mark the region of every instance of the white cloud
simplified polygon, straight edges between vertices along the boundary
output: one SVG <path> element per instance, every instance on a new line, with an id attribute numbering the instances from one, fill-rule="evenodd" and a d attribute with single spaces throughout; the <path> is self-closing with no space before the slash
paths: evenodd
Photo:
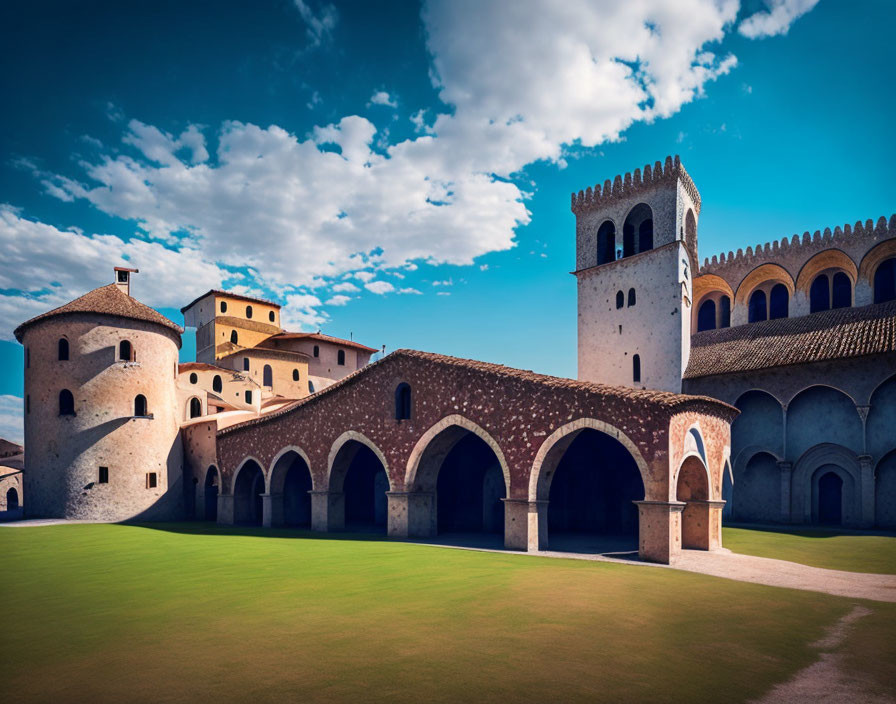
<path id="1" fill-rule="evenodd" d="M 371 281 L 363 286 L 368 290 L 379 295 L 395 291 L 394 285 L 386 281 Z"/>
<path id="2" fill-rule="evenodd" d="M 354 278 L 366 283 L 370 281 L 375 278 L 376 274 L 372 272 L 368 271 L 359 271 L 354 273 Z"/>
<path id="3" fill-rule="evenodd" d="M 444 291 L 437 292 L 437 295 L 440 296 L 450 296 L 451 294 L 451 292 L 445 291 Z"/>
<path id="4" fill-rule="evenodd" d="M 329 320 L 328 316 L 318 310 L 323 304 L 315 295 L 304 293 L 286 295 L 285 307 L 281 309 L 281 324 L 284 329 L 318 328 Z"/>
<path id="5" fill-rule="evenodd" d="M 388 92 L 380 90 L 374 92 L 369 101 L 369 104 L 380 105 L 395 108 L 397 107 L 397 102 Z"/>
<path id="6" fill-rule="evenodd" d="M 766 10 L 754 13 L 742 21 L 738 28 L 739 33 L 744 36 L 753 39 L 786 34 L 794 21 L 814 8 L 819 0 L 765 0 Z"/>
<path id="7" fill-rule="evenodd" d="M 331 297 L 325 303 L 326 305 L 339 306 L 343 306 L 353 299 L 348 296 L 339 294 Z"/>
<path id="8" fill-rule="evenodd" d="M 483 264 L 479 266 L 479 269 L 482 271 L 486 271 L 489 269 L 489 265 L 487 264 Z"/>
<path id="9" fill-rule="evenodd" d="M 405 288 L 397 289 L 397 294 L 401 294 L 422 295 L 422 292 L 417 289 L 410 287 Z"/>
<path id="10" fill-rule="evenodd" d="M 453 279 L 448 279 L 444 280 L 436 280 L 432 282 L 432 286 L 436 287 L 445 286 L 453 286 Z"/>
<path id="11" fill-rule="evenodd" d="M 0 438 L 2 438 L 22 445 L 24 441 L 23 418 L 23 398 L 11 395 L 0 395 Z"/>
<path id="12" fill-rule="evenodd" d="M 338 14 L 336 8 L 329 4 L 323 6 L 319 13 L 315 14 L 312 10 L 309 3 L 304 0 L 294 0 L 295 5 L 307 27 L 307 33 L 312 47 L 316 47 L 325 39 L 329 38 L 338 20 Z"/>
<path id="13" fill-rule="evenodd" d="M 331 287 L 332 291 L 337 292 L 342 292 L 346 293 L 351 292 L 359 292 L 360 290 L 358 287 L 350 282 L 342 282 L 336 284 Z"/>

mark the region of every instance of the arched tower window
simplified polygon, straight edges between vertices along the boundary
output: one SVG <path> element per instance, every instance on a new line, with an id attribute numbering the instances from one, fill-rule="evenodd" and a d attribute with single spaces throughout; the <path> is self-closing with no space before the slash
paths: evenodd
<path id="1" fill-rule="evenodd" d="M 615 259 L 615 247 L 616 231 L 615 226 L 611 221 L 607 220 L 599 227 L 597 235 L 597 261 L 598 265 L 614 261 Z"/>
<path id="2" fill-rule="evenodd" d="M 623 307 L 625 300 L 623 292 L 621 290 L 616 293 L 616 308 L 619 309 Z"/>
<path id="3" fill-rule="evenodd" d="M 190 418 L 194 418 L 202 416 L 202 408 L 201 401 L 197 398 L 193 397 L 190 401 L 189 410 Z"/>
<path id="4" fill-rule="evenodd" d="M 294 369 L 292 375 L 293 381 L 299 381 L 300 379 L 300 373 L 298 369 Z"/>
<path id="5" fill-rule="evenodd" d="M 131 361 L 133 358 L 133 349 L 131 343 L 127 340 L 122 340 L 119 344 L 119 360 L 124 361 Z"/>
<path id="6" fill-rule="evenodd" d="M 135 397 L 134 402 L 134 416 L 140 417 L 144 417 L 148 415 L 147 403 L 146 396 L 140 394 Z"/>
<path id="7" fill-rule="evenodd" d="M 230 342 L 235 345 L 238 344 L 238 335 L 236 330 L 232 330 L 231 333 L 230 338 Z"/>
<path id="8" fill-rule="evenodd" d="M 273 386 L 273 375 L 271 366 L 266 364 L 263 368 L 263 385 L 269 387 Z"/>
<path id="9" fill-rule="evenodd" d="M 189 383 L 194 384 L 198 383 L 198 376 L 195 372 L 190 374 L 189 379 Z"/>
<path id="10" fill-rule="evenodd" d="M 65 338 L 61 338 L 58 342 L 58 360 L 63 361 L 69 360 L 69 341 Z"/>
<path id="11" fill-rule="evenodd" d="M 630 288 L 628 292 L 627 303 L 629 307 L 636 305 L 636 293 L 634 288 Z"/>
<path id="12" fill-rule="evenodd" d="M 828 310 L 830 306 L 830 289 L 829 280 L 826 274 L 819 274 L 813 281 L 810 287 L 810 313 L 818 312 Z"/>
<path id="13" fill-rule="evenodd" d="M 218 393 L 222 393 L 223 386 L 222 379 L 220 375 L 214 375 L 212 387 L 214 392 Z"/>
<path id="14" fill-rule="evenodd" d="M 700 331 L 716 329 L 716 302 L 710 299 L 703 302 L 700 306 L 698 313 L 697 330 Z"/>
<path id="15" fill-rule="evenodd" d="M 395 396 L 395 416 L 397 420 L 401 420 L 410 419 L 411 415 L 411 388 L 408 383 L 403 382 L 396 387 Z"/>
<path id="16" fill-rule="evenodd" d="M 66 415 L 71 416 L 75 416 L 74 401 L 72 392 L 67 389 L 62 389 L 59 394 L 59 415 L 62 416 Z"/>
<path id="17" fill-rule="evenodd" d="M 623 227 L 623 256 L 627 257 L 653 248 L 653 217 L 651 208 L 645 203 L 639 203 L 631 210 L 625 220 Z"/>
<path id="18" fill-rule="evenodd" d="M 832 281 L 832 303 L 831 307 L 834 309 L 851 307 L 852 303 L 852 284 L 847 274 L 841 271 L 834 274 Z"/>
<path id="19" fill-rule="evenodd" d="M 719 317 L 719 328 L 726 328 L 730 327 L 731 313 L 731 299 L 727 296 L 722 296 L 719 301 L 720 312 Z"/>
<path id="20" fill-rule="evenodd" d="M 220 309 L 221 313 L 226 313 L 227 309 L 227 305 L 226 301 L 221 301 L 220 305 Z"/>
<path id="21" fill-rule="evenodd" d="M 314 345 L 313 350 L 313 357 L 318 358 L 320 354 L 319 346 L 318 345 Z"/>
<path id="22" fill-rule="evenodd" d="M 896 300 L 896 258 L 890 258 L 882 262 L 875 271 L 874 280 L 874 303 L 881 303 Z"/>
<path id="23" fill-rule="evenodd" d="M 633 383 L 640 383 L 641 379 L 641 366 L 640 357 L 638 354 L 634 354 L 632 359 L 633 377 Z"/>
<path id="24" fill-rule="evenodd" d="M 341 366 L 345 366 L 345 351 L 340 349 L 337 354 L 337 364 Z"/>
<path id="25" fill-rule="evenodd" d="M 274 321 L 275 323 L 275 315 L 274 311 L 270 311 L 269 314 L 269 321 L 273 323 Z"/>
<path id="26" fill-rule="evenodd" d="M 763 321 L 767 320 L 767 298 L 765 292 L 761 290 L 758 290 L 753 292 L 749 299 L 748 310 L 748 321 L 751 323 Z"/>
<path id="27" fill-rule="evenodd" d="M 779 319 L 788 317 L 789 309 L 789 293 L 787 288 L 784 284 L 778 283 L 771 290 L 769 300 L 769 319 Z"/>
<path id="28" fill-rule="evenodd" d="M 251 319 L 253 315 L 253 309 L 251 305 L 247 305 L 246 308 L 246 318 Z"/>

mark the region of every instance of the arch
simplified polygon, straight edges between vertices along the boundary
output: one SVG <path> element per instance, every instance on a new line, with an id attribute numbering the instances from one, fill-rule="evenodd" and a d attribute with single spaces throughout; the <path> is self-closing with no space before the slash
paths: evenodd
<path id="1" fill-rule="evenodd" d="M 717 313 L 715 300 L 707 299 L 702 302 L 699 307 L 698 311 L 697 332 L 716 329 L 716 317 Z"/>
<path id="2" fill-rule="evenodd" d="M 122 340 L 119 344 L 119 353 L 118 357 L 120 361 L 132 361 L 134 358 L 134 351 L 131 342 L 127 340 Z"/>
<path id="3" fill-rule="evenodd" d="M 606 220 L 600 226 L 597 232 L 597 265 L 615 261 L 616 225 L 610 220 Z"/>
<path id="4" fill-rule="evenodd" d="M 194 372 L 189 375 L 189 380 L 190 384 L 194 384 L 198 383 L 198 375 Z"/>
<path id="5" fill-rule="evenodd" d="M 19 501 L 18 492 L 15 487 L 12 487 L 7 490 L 6 495 L 6 511 L 17 511 L 19 508 Z"/>
<path id="6" fill-rule="evenodd" d="M 767 298 L 764 290 L 756 290 L 750 296 L 748 308 L 748 323 L 762 322 L 768 319 Z"/>
<path id="7" fill-rule="evenodd" d="M 768 285 L 768 287 L 776 283 L 781 283 L 786 287 L 788 294 L 792 296 L 794 291 L 794 285 L 793 280 L 788 271 L 778 264 L 766 263 L 757 267 L 747 274 L 737 288 L 734 298 L 735 305 L 745 305 L 753 291 L 758 287 Z"/>
<path id="8" fill-rule="evenodd" d="M 263 386 L 269 387 L 273 387 L 273 373 L 272 368 L 269 364 L 265 364 L 263 368 Z"/>
<path id="9" fill-rule="evenodd" d="M 148 406 L 146 397 L 142 394 L 138 394 L 134 400 L 134 416 L 139 417 L 144 417 L 148 416 Z"/>
<path id="10" fill-rule="evenodd" d="M 873 287 L 874 303 L 882 303 L 896 300 L 896 256 L 885 260 L 876 268 L 874 276 Z"/>
<path id="11" fill-rule="evenodd" d="M 792 516 L 795 521 L 806 523 L 819 523 L 819 500 L 825 497 L 820 494 L 819 481 L 827 474 L 836 473 L 842 481 L 841 490 L 841 524 L 848 526 L 860 525 L 861 517 L 861 469 L 859 465 L 857 454 L 848 448 L 829 442 L 816 445 L 805 451 L 794 465 L 792 477 Z"/>
<path id="12" fill-rule="evenodd" d="M 863 431 L 862 422 L 853 399 L 841 390 L 825 385 L 813 385 L 799 392 L 788 404 L 787 415 L 787 431 L 786 444 L 788 459 L 799 457 L 823 438 L 829 443 L 846 447 L 858 455 L 863 451 Z"/>
<path id="13" fill-rule="evenodd" d="M 782 520 L 781 494 L 782 483 L 778 457 L 763 448 L 754 446 L 743 450 L 736 460 L 734 469 L 733 484 L 737 488 L 732 513 L 735 520 L 750 523 L 774 523 Z"/>
<path id="14" fill-rule="evenodd" d="M 272 512 L 271 525 L 279 525 L 311 527 L 311 501 L 310 492 L 314 490 L 314 481 L 308 456 L 300 447 L 288 446 L 280 450 L 271 462 L 267 475 L 267 493 L 271 495 L 271 506 Z"/>
<path id="15" fill-rule="evenodd" d="M 243 460 L 233 477 L 231 492 L 233 496 L 233 519 L 235 524 L 248 524 L 261 525 L 263 521 L 263 501 L 262 496 L 265 492 L 265 479 L 263 465 L 255 458 L 250 456 Z"/>
<path id="16" fill-rule="evenodd" d="M 769 296 L 768 316 L 769 320 L 787 318 L 789 315 L 789 292 L 786 286 L 781 283 L 777 283 L 771 289 Z"/>
<path id="17" fill-rule="evenodd" d="M 858 269 L 855 263 L 846 253 L 839 249 L 829 249 L 817 253 L 804 263 L 797 275 L 794 289 L 808 296 L 810 294 L 811 286 L 822 272 L 832 273 L 828 270 L 841 270 L 847 274 L 853 286 L 858 278 Z"/>
<path id="18" fill-rule="evenodd" d="M 251 305 L 247 305 L 245 310 L 246 318 L 250 320 L 253 316 L 253 308 Z"/>
<path id="19" fill-rule="evenodd" d="M 616 309 L 620 309 L 624 307 L 625 299 L 623 291 L 619 290 L 616 294 Z"/>
<path id="20" fill-rule="evenodd" d="M 389 483 L 389 491 L 394 491 L 394 487 L 389 466 L 384 455 L 377 445 L 360 432 L 350 430 L 344 432 L 336 439 L 331 447 L 328 457 L 327 468 L 324 489 L 328 491 L 334 491 L 333 484 L 334 479 L 333 474 L 334 464 L 340 451 L 350 442 L 356 442 L 369 448 L 379 460 L 386 472 Z M 344 476 L 335 478 L 339 481 L 340 491 Z"/>
<path id="21" fill-rule="evenodd" d="M 363 529 L 386 530 L 388 521 L 387 493 L 392 490 L 392 481 L 385 458 L 377 446 L 362 434 L 355 431 L 347 431 L 338 438 L 331 449 L 328 465 L 326 489 L 332 497 L 338 497 L 338 507 L 328 519 L 330 526 L 335 529 L 341 529 L 347 526 L 358 525 Z"/>
<path id="22" fill-rule="evenodd" d="M 624 220 L 623 229 L 623 256 L 627 257 L 653 248 L 653 215 L 652 210 L 648 204 L 642 202 L 633 206 Z"/>
<path id="23" fill-rule="evenodd" d="M 238 466 L 231 479 L 230 493 L 233 494 L 237 479 L 240 472 L 248 463 L 253 462 L 261 469 L 264 465 L 253 455 L 245 456 Z"/>
<path id="24" fill-rule="evenodd" d="M 200 417 L 202 416 L 202 405 L 201 400 L 197 397 L 192 397 L 188 403 L 188 416 L 190 419 Z"/>
<path id="25" fill-rule="evenodd" d="M 896 238 L 890 238 L 878 244 L 867 252 L 862 259 L 859 268 L 859 279 L 867 281 L 869 284 L 873 283 L 875 273 L 881 264 L 886 260 L 896 257 Z"/>
<path id="26" fill-rule="evenodd" d="M 235 345 L 239 344 L 238 343 L 238 334 L 236 330 L 232 330 L 230 336 L 230 342 Z"/>
<path id="27" fill-rule="evenodd" d="M 896 448 L 896 434 L 893 430 L 896 426 L 896 375 L 893 375 L 878 385 L 870 396 L 870 407 L 865 427 L 868 453 L 874 457 L 882 457 Z"/>
<path id="28" fill-rule="evenodd" d="M 344 350 L 340 349 L 337 353 L 337 365 L 344 366 L 346 361 L 346 355 Z"/>
<path id="29" fill-rule="evenodd" d="M 74 400 L 72 392 L 67 389 L 62 389 L 59 394 L 59 416 L 67 415 L 72 416 L 76 415 L 74 405 Z"/>
<path id="30" fill-rule="evenodd" d="M 683 459 L 691 454 L 698 456 L 705 465 L 708 465 L 708 462 L 705 449 L 705 445 L 699 423 L 695 423 L 688 430 L 685 437 Z"/>
<path id="31" fill-rule="evenodd" d="M 782 405 L 774 396 L 764 390 L 752 389 L 742 394 L 733 404 L 742 412 L 733 421 L 731 427 L 731 439 L 733 451 L 737 457 L 746 447 L 755 446 L 776 455 L 780 455 L 783 451 L 784 418 Z"/>
<path id="32" fill-rule="evenodd" d="M 273 458 L 269 466 L 267 490 L 271 494 L 273 486 L 272 478 L 274 474 L 274 469 L 280 460 L 291 453 L 296 455 L 304 461 L 310 472 L 311 464 L 309 457 L 302 447 L 294 445 L 287 445 L 280 450 Z M 312 472 L 311 476 L 313 481 L 314 476 Z M 315 485 L 315 490 L 318 490 Z"/>
<path id="33" fill-rule="evenodd" d="M 629 288 L 627 296 L 627 306 L 631 307 L 636 305 L 636 292 L 634 288 Z"/>
<path id="34" fill-rule="evenodd" d="M 70 352 L 69 345 L 69 341 L 65 337 L 61 337 L 58 342 L 58 361 L 68 361 Z"/>
<path id="35" fill-rule="evenodd" d="M 711 495 L 711 482 L 709 472 L 703 460 L 696 454 L 688 454 L 682 461 L 677 470 L 674 484 L 676 501 L 685 503 L 681 518 L 681 544 L 683 548 L 709 550 L 711 541 L 708 505 Z"/>
<path id="36" fill-rule="evenodd" d="M 684 238 L 686 247 L 696 263 L 697 259 L 697 228 L 696 219 L 694 215 L 693 210 L 689 208 L 685 217 L 684 232 L 685 236 Z"/>
<path id="37" fill-rule="evenodd" d="M 406 420 L 411 418 L 412 406 L 412 394 L 410 384 L 403 382 L 396 387 L 395 394 L 395 418 L 398 420 Z"/>
<path id="38" fill-rule="evenodd" d="M 216 466 L 213 464 L 207 467 L 202 484 L 203 488 L 203 518 L 208 521 L 217 521 L 217 506 L 218 496 L 221 484 L 220 474 Z"/>
<path id="39" fill-rule="evenodd" d="M 216 374 L 213 378 L 212 384 L 212 388 L 215 393 L 221 393 L 223 389 L 223 382 L 221 376 Z"/>
<path id="40" fill-rule="evenodd" d="M 875 519 L 878 527 L 891 530 L 896 528 L 896 448 L 882 457 L 875 469 Z"/>
<path id="41" fill-rule="evenodd" d="M 731 299 L 735 298 L 733 290 L 726 280 L 719 276 L 714 274 L 703 274 L 694 278 L 693 283 L 693 298 L 698 301 L 703 299 L 707 295 L 716 292 L 722 293 Z"/>

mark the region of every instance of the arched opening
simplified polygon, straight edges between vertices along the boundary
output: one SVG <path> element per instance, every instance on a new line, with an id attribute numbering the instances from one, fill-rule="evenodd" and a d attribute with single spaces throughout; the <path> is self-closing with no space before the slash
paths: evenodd
<path id="1" fill-rule="evenodd" d="M 876 467 L 875 476 L 875 516 L 878 527 L 890 530 L 896 529 L 896 448 L 882 458 Z"/>
<path id="2" fill-rule="evenodd" d="M 276 322 L 275 321 L 275 315 L 274 311 L 270 311 L 269 314 L 269 321 L 272 323 Z"/>
<path id="3" fill-rule="evenodd" d="M 192 418 L 200 417 L 202 414 L 202 406 L 201 402 L 199 398 L 194 397 L 190 399 L 189 408 L 189 417 Z"/>
<path id="4" fill-rule="evenodd" d="M 697 328 L 698 332 L 702 331 L 715 329 L 716 325 L 716 302 L 710 299 L 703 302 L 700 306 L 698 312 L 698 323 Z"/>
<path id="5" fill-rule="evenodd" d="M 781 283 L 773 285 L 770 293 L 769 302 L 769 319 L 778 319 L 787 318 L 789 313 L 789 292 L 787 286 Z"/>
<path id="6" fill-rule="evenodd" d="M 59 394 L 59 416 L 74 416 L 75 414 L 73 393 L 67 389 L 62 389 Z"/>
<path id="7" fill-rule="evenodd" d="M 341 366 L 345 366 L 345 360 L 346 358 L 345 351 L 340 349 L 337 353 L 337 364 Z"/>
<path id="8" fill-rule="evenodd" d="M 263 472 L 259 464 L 255 461 L 250 459 L 245 462 L 238 471 L 234 487 L 234 523 L 246 525 L 261 525 L 263 518 L 263 501 L 262 496 L 265 492 L 265 480 Z"/>
<path id="9" fill-rule="evenodd" d="M 734 490 L 733 475 L 730 463 L 726 462 L 723 472 L 722 483 L 722 491 L 721 498 L 725 503 L 722 510 L 722 519 L 726 522 L 732 519 L 733 515 L 733 496 Z"/>
<path id="10" fill-rule="evenodd" d="M 397 420 L 405 420 L 411 418 L 411 388 L 409 384 L 402 382 L 397 387 L 395 393 L 395 416 Z"/>
<path id="11" fill-rule="evenodd" d="M 813 281 L 810 288 L 810 313 L 818 312 L 828 310 L 830 306 L 830 286 L 827 274 L 819 274 Z"/>
<path id="12" fill-rule="evenodd" d="M 597 235 L 597 261 L 598 265 L 614 261 L 615 259 L 615 247 L 616 231 L 615 226 L 611 221 L 607 220 L 599 227 Z"/>
<path id="13" fill-rule="evenodd" d="M 752 323 L 764 321 L 768 319 L 767 308 L 767 298 L 764 290 L 755 290 L 750 297 L 748 307 L 748 322 Z"/>
<path id="14" fill-rule="evenodd" d="M 747 461 L 745 467 L 739 471 L 735 479 L 737 492 L 733 515 L 737 521 L 749 523 L 771 523 L 781 521 L 781 471 L 774 456 L 765 452 L 758 452 Z"/>
<path id="15" fill-rule="evenodd" d="M 347 530 L 385 532 L 387 524 L 387 500 L 386 493 L 390 489 L 385 467 L 375 452 L 367 445 L 357 440 L 349 440 L 342 445 L 334 459 L 331 470 L 329 492 L 342 493 L 344 498 L 344 525 Z"/>
<path id="16" fill-rule="evenodd" d="M 689 209 L 685 217 L 685 245 L 693 259 L 696 266 L 697 258 L 697 228 L 696 219 L 692 210 Z"/>
<path id="17" fill-rule="evenodd" d="M 851 307 L 852 303 L 852 284 L 848 275 L 843 272 L 836 272 L 832 279 L 832 302 L 831 307 L 834 309 Z"/>
<path id="18" fill-rule="evenodd" d="M 191 373 L 189 377 L 189 381 L 192 385 L 198 383 L 198 375 L 195 373 Z"/>
<path id="19" fill-rule="evenodd" d="M 719 300 L 720 307 L 719 320 L 719 328 L 728 328 L 731 324 L 731 299 L 727 296 L 723 295 Z"/>
<path id="20" fill-rule="evenodd" d="M 17 511 L 19 508 L 19 500 L 18 493 L 16 488 L 10 488 L 6 493 L 6 511 Z"/>
<path id="21" fill-rule="evenodd" d="M 214 465 L 210 465 L 206 472 L 204 483 L 204 494 L 203 498 L 204 504 L 204 519 L 208 521 L 217 521 L 217 510 L 220 481 L 218 470 Z"/>
<path id="22" fill-rule="evenodd" d="M 843 479 L 836 471 L 825 471 L 825 467 L 818 471 L 820 475 L 817 481 L 817 523 L 824 525 L 842 525 L 843 519 L 842 505 L 843 501 Z"/>
<path id="23" fill-rule="evenodd" d="M 298 382 L 300 379 L 300 373 L 298 369 L 293 369 L 292 376 L 292 378 L 294 382 Z"/>
<path id="24" fill-rule="evenodd" d="M 212 388 L 215 393 L 221 393 L 223 389 L 223 384 L 222 379 L 220 375 L 215 375 L 213 378 Z"/>
<path id="25" fill-rule="evenodd" d="M 148 414 L 147 401 L 145 396 L 139 393 L 134 400 L 134 416 L 141 417 L 146 417 Z"/>
<path id="26" fill-rule="evenodd" d="M 633 371 L 633 383 L 641 383 L 641 364 L 640 357 L 638 354 L 634 354 L 632 359 Z"/>
<path id="27" fill-rule="evenodd" d="M 220 305 L 220 309 L 221 313 L 226 313 L 227 311 L 227 305 L 226 301 L 221 301 Z"/>
<path id="28" fill-rule="evenodd" d="M 236 330 L 232 330 L 231 333 L 230 338 L 230 342 L 235 345 L 238 344 L 238 335 Z"/>
<path id="29" fill-rule="evenodd" d="M 616 308 L 619 309 L 623 308 L 625 301 L 624 294 L 620 289 L 616 294 Z"/>
<path id="30" fill-rule="evenodd" d="M 127 340 L 122 340 L 119 344 L 119 360 L 124 361 L 132 361 L 133 357 L 133 352 L 131 343 Z"/>
<path id="31" fill-rule="evenodd" d="M 58 342 L 58 361 L 69 361 L 69 341 L 65 338 L 61 338 Z"/>
<path id="32" fill-rule="evenodd" d="M 880 263 L 875 272 L 873 285 L 874 291 L 874 303 L 881 303 L 896 300 L 896 257 L 887 259 Z"/>
<path id="33" fill-rule="evenodd" d="M 630 288 L 628 292 L 627 299 L 627 305 L 630 307 L 636 305 L 636 293 L 634 288 Z"/>
<path id="34" fill-rule="evenodd" d="M 247 305 L 245 310 L 247 319 L 251 319 L 253 315 L 253 308 L 251 305 Z"/>
<path id="35" fill-rule="evenodd" d="M 283 454 L 273 466 L 271 476 L 271 488 L 273 516 L 272 524 L 293 527 L 311 527 L 311 497 L 309 493 L 312 489 L 312 479 L 310 469 L 301 454 L 292 450 Z"/>
<path id="36" fill-rule="evenodd" d="M 682 548 L 709 549 L 710 532 L 708 502 L 710 495 L 709 482 L 706 467 L 698 457 L 690 456 L 685 459 L 679 471 L 676 489 L 676 500 L 686 504 L 682 512 L 681 526 Z"/>
<path id="37" fill-rule="evenodd" d="M 788 459 L 795 461 L 811 448 L 821 443 L 831 443 L 849 449 L 857 455 L 863 453 L 863 430 L 861 418 L 852 399 L 841 391 L 825 386 L 815 386 L 802 391 L 789 403 L 787 413 L 787 449 Z"/>
<path id="38" fill-rule="evenodd" d="M 638 510 L 633 502 L 645 499 L 645 491 L 640 471 L 634 457 L 620 441 L 601 431 L 591 428 L 586 428 L 569 433 L 554 444 L 545 456 L 538 476 L 537 499 L 548 500 L 546 526 L 551 549 L 582 552 L 634 551 L 638 549 Z M 547 536 L 539 535 L 539 544 L 542 550 L 548 546 Z"/>
<path id="39" fill-rule="evenodd" d="M 263 386 L 269 387 L 273 387 L 273 374 L 272 367 L 266 364 L 263 368 Z"/>
<path id="40" fill-rule="evenodd" d="M 732 457 L 739 457 L 741 452 L 752 445 L 779 456 L 783 451 L 783 408 L 776 398 L 766 392 L 758 390 L 751 390 L 741 395 L 734 404 L 741 412 L 732 423 L 731 433 L 732 437 Z"/>
<path id="41" fill-rule="evenodd" d="M 896 426 L 896 375 L 893 375 L 877 387 L 871 395 L 869 411 L 865 427 L 866 431 L 867 453 L 875 458 L 881 458 L 892 451 L 896 451 L 896 434 L 893 430 Z M 896 502 L 896 490 L 891 495 Z"/>
<path id="42" fill-rule="evenodd" d="M 630 211 L 624 222 L 623 229 L 623 256 L 627 257 L 640 252 L 647 251 L 653 248 L 653 219 L 651 207 L 644 203 L 640 203 Z"/>

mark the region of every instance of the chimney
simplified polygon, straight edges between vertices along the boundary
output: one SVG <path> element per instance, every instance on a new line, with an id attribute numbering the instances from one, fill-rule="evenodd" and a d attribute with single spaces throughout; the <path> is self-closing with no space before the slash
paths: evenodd
<path id="1" fill-rule="evenodd" d="M 119 267 L 115 267 L 114 270 L 115 274 L 115 278 L 114 282 L 117 287 L 126 294 L 130 296 L 130 278 L 132 273 L 139 273 L 138 269 Z"/>

